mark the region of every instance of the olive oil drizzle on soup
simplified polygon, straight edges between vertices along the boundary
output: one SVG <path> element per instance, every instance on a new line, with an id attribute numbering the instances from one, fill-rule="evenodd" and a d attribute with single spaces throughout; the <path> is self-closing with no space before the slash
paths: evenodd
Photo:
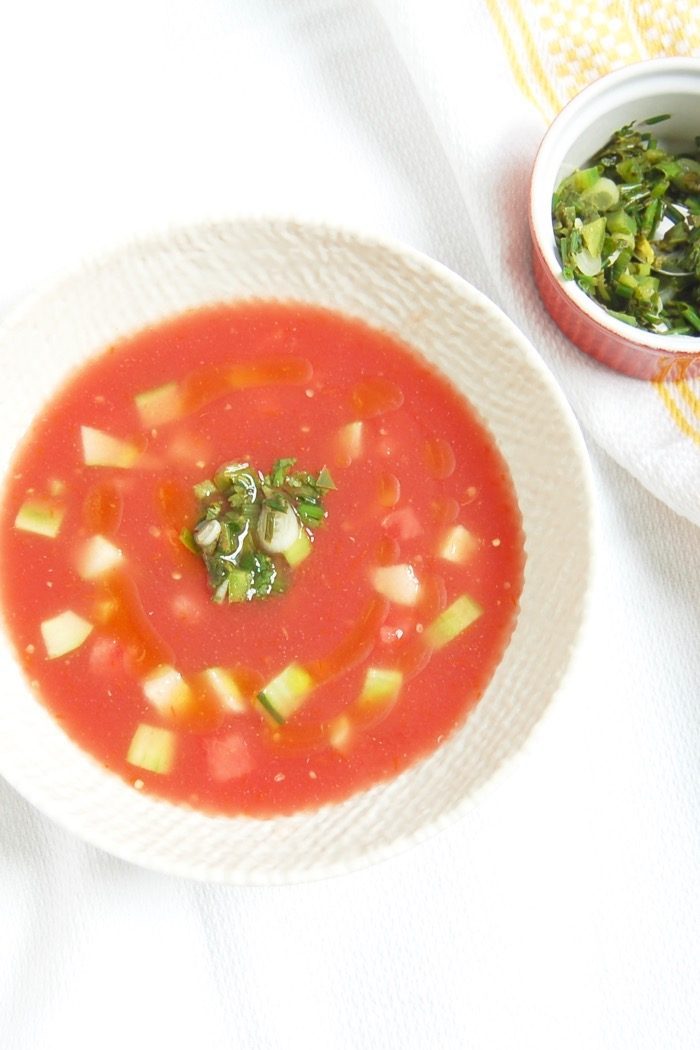
<path id="1" fill-rule="evenodd" d="M 517 614 L 524 559 L 520 517 L 506 465 L 476 415 L 445 379 L 394 338 L 336 313 L 294 304 L 253 303 L 218 306 L 188 313 L 129 338 L 82 367 L 35 420 L 10 470 L 1 514 L 2 600 L 6 625 L 32 687 L 66 732 L 81 746 L 136 789 L 211 812 L 267 816 L 335 801 L 395 775 L 432 751 L 459 725 L 482 694 L 506 646 Z M 266 552 L 279 583 L 271 585 L 269 566 L 254 553 L 237 561 L 229 583 L 227 551 Z M 253 509 L 235 495 L 251 484 L 234 471 L 248 471 L 260 489 Z M 278 519 L 257 524 L 265 499 Z M 298 473 L 306 511 L 288 486 Z"/>

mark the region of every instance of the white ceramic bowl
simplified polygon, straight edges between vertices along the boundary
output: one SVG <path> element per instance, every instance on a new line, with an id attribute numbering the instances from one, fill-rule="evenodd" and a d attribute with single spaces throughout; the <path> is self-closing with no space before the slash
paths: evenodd
<path id="1" fill-rule="evenodd" d="M 450 271 L 410 249 L 339 230 L 284 221 L 246 220 L 204 224 L 134 243 L 92 263 L 24 303 L 0 326 L 0 359 L 7 404 L 0 420 L 1 471 L 4 476 L 14 447 L 44 401 L 70 370 L 117 338 L 179 311 L 209 302 L 256 297 L 300 300 L 339 310 L 394 333 L 435 363 L 478 409 L 510 466 L 524 522 L 527 559 L 521 610 L 514 636 L 484 698 L 462 727 L 432 755 L 392 781 L 367 790 L 340 804 L 269 820 L 208 816 L 137 793 L 75 746 L 31 694 L 6 640 L 0 641 L 0 772 L 41 810 L 82 837 L 119 856 L 175 874 L 240 883 L 280 883 L 342 873 L 387 856 L 441 828 L 463 811 L 479 788 L 521 747 L 560 685 L 579 635 L 591 570 L 592 512 L 587 460 L 580 434 L 562 395 L 529 343 L 493 304 Z"/>
<path id="2" fill-rule="evenodd" d="M 654 380 L 684 378 L 700 373 L 700 337 L 655 335 L 619 321 L 587 295 L 572 281 L 564 281 L 552 227 L 551 208 L 552 194 L 562 179 L 586 162 L 622 125 L 669 113 L 672 118 L 652 129 L 661 142 L 671 149 L 693 146 L 695 136 L 700 134 L 700 59 L 672 58 L 639 62 L 599 79 L 574 98 L 556 118 L 542 141 L 534 166 L 531 183 L 530 216 L 535 276 L 544 304 L 563 332 L 582 350 L 618 371 L 637 377 Z"/>

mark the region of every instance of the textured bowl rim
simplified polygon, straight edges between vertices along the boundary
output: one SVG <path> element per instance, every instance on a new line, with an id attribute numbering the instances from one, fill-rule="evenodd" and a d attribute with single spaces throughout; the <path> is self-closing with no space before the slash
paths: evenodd
<path id="1" fill-rule="evenodd" d="M 561 159 L 558 155 L 560 139 L 580 116 L 600 98 L 631 81 L 639 81 L 641 85 L 649 78 L 673 75 L 691 75 L 697 78 L 699 101 L 700 97 L 700 58 L 684 57 L 646 59 L 618 69 L 599 78 L 577 93 L 562 109 L 548 128 L 539 146 L 532 170 L 530 196 L 530 222 L 531 234 L 542 262 L 568 299 L 600 333 L 610 332 L 632 346 L 640 346 L 679 358 L 698 355 L 700 336 L 672 336 L 657 334 L 627 324 L 614 318 L 600 305 L 584 293 L 574 281 L 564 281 L 553 234 L 551 216 L 551 199 L 555 186 L 556 171 L 552 170 L 555 165 L 558 170 Z"/>
<path id="2" fill-rule="evenodd" d="M 400 240 L 342 224 L 296 218 L 285 214 L 239 214 L 217 215 L 192 222 L 172 224 L 118 240 L 96 252 L 84 255 L 78 263 L 45 280 L 0 318 L 0 336 L 30 314 L 46 295 L 88 275 L 94 268 L 107 264 L 127 250 L 148 248 L 198 230 L 249 224 L 305 231 L 315 236 L 339 235 L 365 247 L 382 249 L 438 278 L 458 294 L 465 292 L 508 328 L 520 354 L 547 389 L 568 434 L 579 471 L 587 517 L 585 556 L 577 612 L 566 656 L 543 710 L 518 746 L 498 761 L 486 779 L 436 818 L 348 859 L 319 862 L 311 869 L 302 865 L 282 871 L 267 871 L 263 877 L 195 861 L 183 856 L 164 858 L 157 849 L 147 854 L 127 841 L 115 842 L 73 813 L 66 814 L 59 799 L 49 798 L 34 784 L 7 778 L 9 783 L 40 812 L 71 833 L 111 855 L 153 871 L 206 882 L 258 886 L 300 884 L 346 875 L 392 858 L 448 829 L 469 812 L 529 750 L 539 725 L 569 679 L 589 625 L 596 562 L 598 522 L 592 471 L 586 446 L 577 421 L 559 385 L 527 337 L 491 299 L 445 265 Z M 153 804 L 160 806 L 163 801 L 153 798 Z M 216 821 L 226 821 L 226 817 L 212 817 Z M 256 824 L 258 818 L 244 818 Z"/>

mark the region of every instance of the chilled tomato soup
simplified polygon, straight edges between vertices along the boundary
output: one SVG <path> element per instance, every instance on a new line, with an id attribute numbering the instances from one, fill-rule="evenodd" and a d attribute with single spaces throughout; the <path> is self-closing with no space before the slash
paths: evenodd
<path id="1" fill-rule="evenodd" d="M 474 411 L 441 375 L 395 338 L 338 314 L 302 305 L 259 302 L 216 306 L 181 315 L 109 348 L 72 376 L 32 425 L 12 465 L 4 495 L 0 535 L 2 603 L 6 625 L 32 689 L 71 738 L 134 789 L 212 813 L 271 816 L 338 801 L 401 772 L 437 747 L 467 716 L 486 688 L 513 630 L 522 582 L 524 554 L 519 512 L 506 465 Z"/>

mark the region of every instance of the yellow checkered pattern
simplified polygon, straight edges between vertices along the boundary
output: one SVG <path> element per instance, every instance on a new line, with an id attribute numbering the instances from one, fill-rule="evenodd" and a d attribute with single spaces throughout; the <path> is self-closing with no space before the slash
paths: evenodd
<path id="1" fill-rule="evenodd" d="M 647 58 L 666 56 L 700 56 L 700 3 L 696 0 L 486 0 L 502 37 L 517 82 L 549 121 L 569 99 L 589 83 L 608 72 L 627 64 Z"/>

